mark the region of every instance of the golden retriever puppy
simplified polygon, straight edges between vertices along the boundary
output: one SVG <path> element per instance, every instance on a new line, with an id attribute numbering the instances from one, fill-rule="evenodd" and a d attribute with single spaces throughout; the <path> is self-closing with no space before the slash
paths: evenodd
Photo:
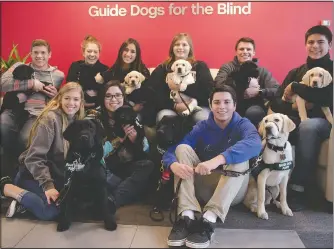
<path id="1" fill-rule="evenodd" d="M 127 95 L 132 93 L 135 89 L 139 89 L 141 87 L 141 83 L 145 80 L 145 76 L 139 72 L 137 71 L 132 71 L 128 73 L 124 79 L 124 81 L 122 84 L 125 88 L 125 92 Z"/>
<path id="2" fill-rule="evenodd" d="M 283 214 L 289 216 L 293 216 L 293 214 L 287 203 L 287 185 L 290 172 L 293 167 L 292 147 L 288 140 L 289 134 L 296 127 L 292 120 L 288 118 L 288 116 L 278 113 L 274 113 L 264 117 L 259 126 L 259 132 L 263 139 L 263 144 L 264 148 L 262 156 L 262 162 L 257 167 L 253 169 L 250 178 L 247 192 L 243 204 L 253 212 L 256 212 L 258 217 L 264 219 L 268 219 L 268 215 L 265 209 L 265 204 L 269 204 L 272 198 L 277 207 L 280 208 Z M 280 193 L 280 201 L 275 200 Z M 270 190 L 266 192 L 266 187 Z"/>
<path id="3" fill-rule="evenodd" d="M 316 67 L 307 71 L 305 75 L 303 76 L 302 81 L 301 83 L 313 88 L 322 88 L 328 86 L 331 82 L 332 84 L 332 77 L 328 71 L 320 67 Z M 292 103 L 296 102 L 299 114 L 301 121 L 303 121 L 307 119 L 307 113 L 305 105 L 305 100 L 296 94 L 292 97 Z M 333 117 L 329 107 L 321 107 L 325 115 L 327 120 L 332 124 L 333 124 Z M 282 100 L 286 101 L 283 95 Z"/>

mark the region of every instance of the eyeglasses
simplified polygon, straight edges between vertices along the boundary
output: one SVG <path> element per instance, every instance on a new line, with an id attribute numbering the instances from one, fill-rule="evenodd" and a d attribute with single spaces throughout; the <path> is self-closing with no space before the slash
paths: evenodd
<path id="1" fill-rule="evenodd" d="M 114 95 L 110 94 L 105 95 L 105 99 L 108 100 L 112 100 L 115 96 L 115 99 L 122 99 L 123 98 L 123 94 L 119 93 L 118 93 Z"/>

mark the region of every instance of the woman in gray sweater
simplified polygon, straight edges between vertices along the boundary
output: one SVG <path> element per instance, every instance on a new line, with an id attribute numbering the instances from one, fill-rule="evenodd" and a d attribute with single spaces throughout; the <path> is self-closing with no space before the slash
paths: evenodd
<path id="1" fill-rule="evenodd" d="M 20 169 L 14 180 L 14 185 L 8 176 L 0 179 L 0 194 L 14 199 L 10 205 L 7 212 L 6 217 L 11 217 L 16 213 L 28 210 L 41 220 L 52 220 L 58 215 L 59 209 L 54 203 L 59 194 L 59 191 L 63 186 L 65 158 L 69 145 L 67 141 L 63 138 L 63 132 L 72 121 L 76 119 L 83 119 L 84 115 L 84 96 L 81 86 L 77 83 L 71 82 L 62 87 L 56 96 L 51 100 L 38 117 L 31 130 L 27 150 L 23 152 L 19 158 L 20 165 Z"/>

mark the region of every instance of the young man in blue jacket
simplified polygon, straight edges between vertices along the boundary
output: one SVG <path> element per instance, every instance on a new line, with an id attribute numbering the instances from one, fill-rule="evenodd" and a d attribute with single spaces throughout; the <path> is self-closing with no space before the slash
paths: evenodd
<path id="1" fill-rule="evenodd" d="M 241 117 L 236 111 L 236 94 L 233 88 L 224 84 L 223 86 L 216 88 L 211 93 L 209 101 L 211 112 L 208 119 L 203 121 L 198 122 L 191 132 L 177 145 L 170 148 L 163 156 L 163 162 L 164 166 L 169 168 L 174 173 L 175 185 L 181 177 L 182 179 L 179 191 L 178 212 L 180 219 L 175 223 L 167 241 L 169 246 L 180 246 L 185 245 L 192 248 L 204 248 L 210 246 L 210 241 L 214 231 L 213 226 L 218 217 L 224 222 L 227 213 L 232 202 L 237 195 L 240 189 L 245 176 L 234 177 L 220 176 L 219 181 L 213 195 L 204 208 L 203 216 L 199 219 L 195 221 L 195 212 L 202 213 L 201 207 L 195 195 L 194 179 L 195 173 L 201 178 L 209 174 L 220 165 L 227 165 L 227 169 L 242 172 L 249 168 L 248 160 L 258 155 L 261 150 L 261 139 L 254 125 L 247 119 Z M 200 188 L 209 188 L 205 184 Z"/>

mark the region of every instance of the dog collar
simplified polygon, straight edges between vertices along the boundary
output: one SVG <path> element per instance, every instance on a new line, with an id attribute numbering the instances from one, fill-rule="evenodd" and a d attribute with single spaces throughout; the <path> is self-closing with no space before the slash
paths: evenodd
<path id="1" fill-rule="evenodd" d="M 86 164 L 90 159 L 95 157 L 96 154 L 95 153 L 91 153 L 83 163 L 81 161 L 81 155 L 78 153 L 73 153 L 75 154 L 79 157 L 76 159 L 71 163 L 66 163 L 65 167 L 71 172 L 78 171 L 82 171 L 84 168 Z"/>
<path id="2" fill-rule="evenodd" d="M 275 151 L 275 152 L 280 151 L 284 151 L 287 145 L 287 143 L 285 143 L 283 147 L 281 146 L 277 146 L 272 144 L 268 142 L 267 145 L 268 148 Z"/>

